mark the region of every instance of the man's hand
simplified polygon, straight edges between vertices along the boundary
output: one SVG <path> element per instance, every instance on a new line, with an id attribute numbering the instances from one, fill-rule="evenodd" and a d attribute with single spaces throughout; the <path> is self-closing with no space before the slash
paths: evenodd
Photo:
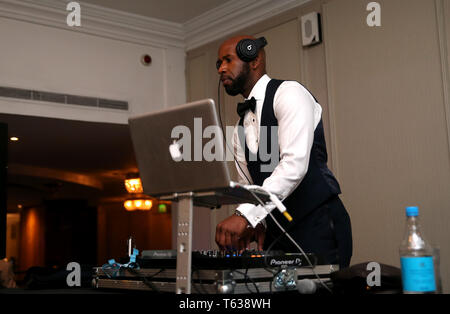
<path id="1" fill-rule="evenodd" d="M 244 217 L 240 216 L 232 215 L 217 225 L 216 230 L 216 242 L 221 250 L 235 250 L 242 251 L 249 248 L 249 246 L 252 241 L 256 241 L 258 245 L 258 250 L 262 250 L 265 236 L 265 228 L 259 223 L 256 228 L 248 227 L 248 222 Z"/>

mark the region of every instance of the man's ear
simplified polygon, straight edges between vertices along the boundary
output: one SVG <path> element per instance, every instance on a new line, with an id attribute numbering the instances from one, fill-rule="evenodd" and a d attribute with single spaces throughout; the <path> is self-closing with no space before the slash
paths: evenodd
<path id="1" fill-rule="evenodd" d="M 259 54 L 254 60 L 250 61 L 250 67 L 253 71 L 254 70 L 258 69 L 261 65 L 261 58 Z"/>

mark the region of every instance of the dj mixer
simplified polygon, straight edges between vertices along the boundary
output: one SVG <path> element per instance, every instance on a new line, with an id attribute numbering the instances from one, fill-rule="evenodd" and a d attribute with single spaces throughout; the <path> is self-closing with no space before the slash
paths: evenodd
<path id="1" fill-rule="evenodd" d="M 243 269 L 286 266 L 294 266 L 298 267 L 307 266 L 310 262 L 314 267 L 319 262 L 318 257 L 314 254 L 306 254 L 306 256 L 300 253 L 285 253 L 281 251 L 269 251 L 271 252 L 249 250 L 241 253 L 234 251 L 225 251 L 210 250 L 206 251 L 192 251 L 192 267 L 199 269 Z M 158 267 L 171 268 L 176 267 L 176 250 L 170 250 L 168 251 L 143 251 L 141 256 L 137 258 L 137 263 L 144 268 L 153 268 Z"/>
<path id="2" fill-rule="evenodd" d="M 296 289 L 297 280 L 303 279 L 320 280 L 324 282 L 328 281 L 331 273 L 338 270 L 338 266 L 323 264 L 320 258 L 312 253 L 304 255 L 300 253 L 285 253 L 281 251 L 245 251 L 241 253 L 233 251 L 228 252 L 212 250 L 192 252 L 192 293 L 209 294 L 233 293 L 241 294 L 258 292 L 263 293 L 292 290 Z M 136 262 L 126 267 L 121 267 L 114 270 L 103 267 L 96 267 L 93 282 L 93 287 L 101 289 L 122 289 L 174 293 L 176 285 L 176 250 L 149 250 L 143 252 L 136 258 Z"/>

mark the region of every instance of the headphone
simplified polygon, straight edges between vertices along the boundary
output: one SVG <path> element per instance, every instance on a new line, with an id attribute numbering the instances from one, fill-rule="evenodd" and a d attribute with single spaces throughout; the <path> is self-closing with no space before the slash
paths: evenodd
<path id="1" fill-rule="evenodd" d="M 266 46 L 267 44 L 267 40 L 263 37 L 259 38 L 255 40 L 251 39 L 244 39 L 238 42 L 236 46 L 236 52 L 238 56 L 241 60 L 245 62 L 249 62 L 253 60 L 258 56 L 259 50 Z"/>

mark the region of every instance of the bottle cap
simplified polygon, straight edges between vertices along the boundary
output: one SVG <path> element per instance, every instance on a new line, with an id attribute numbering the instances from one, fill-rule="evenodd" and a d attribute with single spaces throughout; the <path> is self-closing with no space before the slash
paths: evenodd
<path id="1" fill-rule="evenodd" d="M 411 207 L 406 207 L 406 214 L 408 217 L 413 216 L 418 216 L 419 212 L 419 208 L 416 206 L 409 206 Z"/>

